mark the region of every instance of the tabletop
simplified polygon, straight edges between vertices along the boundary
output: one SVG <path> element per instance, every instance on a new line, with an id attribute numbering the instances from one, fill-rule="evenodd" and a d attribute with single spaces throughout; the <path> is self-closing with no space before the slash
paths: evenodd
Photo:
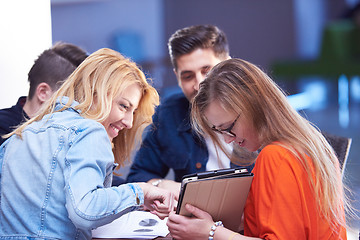
<path id="1" fill-rule="evenodd" d="M 126 238 L 93 238 L 93 240 L 143 240 L 145 239 L 135 238 L 136 239 L 132 238 L 133 239 Z M 172 238 L 170 234 L 170 232 L 167 236 L 163 237 L 157 237 L 153 239 L 155 240 L 172 240 Z"/>

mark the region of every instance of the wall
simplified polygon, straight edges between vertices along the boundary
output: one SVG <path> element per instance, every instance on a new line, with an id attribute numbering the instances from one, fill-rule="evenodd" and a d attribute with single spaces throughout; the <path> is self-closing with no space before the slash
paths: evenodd
<path id="1" fill-rule="evenodd" d="M 0 1 L 0 7 L 1 11 L 0 18 L 0 29 L 1 33 L 0 44 L 0 79 L 1 83 L 0 94 L 0 108 L 6 108 L 16 104 L 17 100 L 20 96 L 27 96 L 29 85 L 27 81 L 27 75 L 37 56 L 45 49 L 51 46 L 51 27 L 50 0 L 12 0 L 10 1 Z"/>
<path id="2" fill-rule="evenodd" d="M 153 79 L 155 86 L 160 89 L 177 85 L 168 56 L 166 43 L 171 34 L 179 28 L 196 24 L 216 24 L 225 31 L 229 39 L 231 55 L 249 60 L 269 71 L 269 64 L 276 59 L 285 59 L 297 57 L 297 51 L 296 26 L 294 16 L 294 1 L 282 0 L 273 1 L 263 0 L 254 1 L 250 0 L 183 0 L 179 1 L 171 0 L 51 0 L 51 20 L 49 14 L 49 0 L 42 1 L 28 0 L 12 0 L 0 2 L 0 9 L 5 9 L 0 16 L 0 28 L 3 36 L 0 40 L 0 77 L 2 84 L 0 91 L 0 108 L 14 105 L 19 95 L 26 95 L 28 90 L 27 73 L 37 56 L 53 42 L 60 41 L 66 41 L 79 45 L 90 53 L 100 48 L 105 47 L 115 48 L 113 40 L 114 34 L 119 31 L 132 32 L 139 34 L 141 45 L 137 49 L 143 53 L 140 63 Z M 344 10 L 344 0 L 325 1 L 328 14 L 325 18 L 337 18 Z M 41 31 L 48 32 L 42 36 Z M 52 30 L 52 36 L 48 33 Z M 18 8 L 19 3 L 22 7 Z"/>
<path id="3" fill-rule="evenodd" d="M 292 57 L 295 53 L 294 25 L 293 12 L 293 1 L 283 0 L 271 1 L 265 0 L 249 1 L 227 0 L 199 0 L 195 1 L 189 0 L 184 0 L 180 1 L 164 1 L 165 7 L 165 33 L 167 40 L 177 29 L 192 25 L 203 24 L 213 24 L 219 26 L 227 35 L 230 46 L 231 56 L 246 59 L 266 69 L 274 59 Z M 169 77 L 173 81 L 168 85 L 177 83 L 171 74 Z"/>
<path id="4" fill-rule="evenodd" d="M 293 2 L 286 0 L 270 1 L 266 0 L 252 1 L 224 0 L 183 0 L 179 1 L 159 0 L 105 0 L 101 1 L 89 0 L 52 0 L 52 15 L 53 41 L 62 40 L 77 44 L 91 52 L 103 47 L 112 47 L 112 37 L 116 31 L 133 31 L 138 32 L 143 40 L 144 59 L 141 63 L 145 70 L 149 71 L 158 89 L 175 86 L 177 85 L 168 56 L 166 43 L 171 34 L 179 28 L 197 24 L 215 24 L 224 30 L 228 37 L 232 56 L 247 59 L 266 69 L 274 59 L 294 56 L 296 52 L 294 35 Z"/>
<path id="5" fill-rule="evenodd" d="M 135 48 L 138 62 L 148 65 L 149 62 L 155 62 L 164 57 L 165 53 L 162 47 L 164 45 L 163 20 L 163 5 L 161 0 L 104 0 L 100 1 L 78 0 L 56 0 L 52 2 L 52 13 L 53 41 L 64 41 L 79 45 L 90 53 L 104 47 L 108 47 L 117 50 L 114 40 L 115 34 L 125 34 L 127 37 L 130 34 L 137 34 L 138 45 L 129 47 Z M 162 81 L 159 76 L 154 83 L 161 87 Z"/>
<path id="6" fill-rule="evenodd" d="M 215 24 L 225 31 L 228 37 L 232 57 L 238 57 L 246 59 L 260 66 L 271 74 L 269 67 L 274 60 L 295 58 L 299 56 L 297 35 L 300 30 L 296 21 L 295 1 L 283 0 L 272 1 L 264 0 L 253 1 L 249 0 L 184 0 L 178 1 L 170 0 L 53 0 L 52 8 L 53 30 L 53 40 L 66 40 L 80 45 L 90 51 L 106 46 L 112 47 L 111 39 L 116 30 L 126 30 L 138 32 L 143 40 L 144 61 L 141 63 L 145 70 L 149 71 L 158 89 L 173 87 L 177 85 L 168 56 L 166 44 L 170 35 L 180 28 L 187 26 L 199 24 Z M 314 4 L 319 1 L 325 1 L 326 13 L 335 16 L 340 12 L 343 0 L 332 1 L 328 3 L 324 0 L 315 0 Z M 308 18 L 310 25 L 312 16 Z M 307 22 L 302 25 L 306 27 Z M 308 8 L 312 8 L 311 3 Z"/>

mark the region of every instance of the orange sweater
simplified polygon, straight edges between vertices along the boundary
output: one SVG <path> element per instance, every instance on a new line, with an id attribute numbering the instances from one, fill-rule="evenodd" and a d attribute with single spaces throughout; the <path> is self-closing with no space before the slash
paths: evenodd
<path id="1" fill-rule="evenodd" d="M 304 169 L 295 157 L 283 147 L 275 145 L 268 145 L 260 152 L 253 170 L 254 176 L 246 204 L 244 215 L 244 235 L 266 239 L 307 239 L 311 240 L 328 239 L 341 239 L 346 240 L 346 230 L 342 227 L 338 227 L 336 232 L 333 232 L 328 222 L 321 217 L 317 210 L 316 202 L 308 181 L 307 175 Z"/>

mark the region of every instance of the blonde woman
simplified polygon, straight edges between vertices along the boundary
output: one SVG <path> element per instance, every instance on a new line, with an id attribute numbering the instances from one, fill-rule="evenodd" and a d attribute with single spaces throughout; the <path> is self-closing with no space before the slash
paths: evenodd
<path id="1" fill-rule="evenodd" d="M 108 223 L 128 212 L 138 209 L 143 205 L 162 219 L 173 209 L 173 194 L 145 183 L 124 184 L 118 187 L 110 187 L 113 169 L 127 160 L 140 139 L 144 127 L 150 123 L 156 106 L 159 100 L 156 90 L 150 86 L 144 75 L 135 64 L 118 53 L 109 49 L 100 49 L 89 56 L 69 77 L 62 86 L 44 106 L 39 114 L 15 130 L 0 148 L 0 239 L 6 238 L 27 239 L 31 238 L 52 239 L 91 239 L 91 229 Z"/>
<path id="2" fill-rule="evenodd" d="M 229 239 L 310 239 L 314 240 L 323 239 L 346 239 L 344 206 L 345 202 L 343 188 L 338 160 L 333 150 L 319 131 L 310 123 L 298 114 L 288 103 L 284 94 L 272 80 L 256 66 L 246 61 L 238 59 L 231 59 L 223 62 L 214 67 L 200 87 L 199 93 L 194 100 L 192 108 L 192 119 L 194 127 L 199 133 L 209 135 L 215 142 L 219 142 L 219 137 L 223 137 L 227 143 L 252 151 L 261 150 L 258 156 L 253 170 L 254 176 L 244 212 L 244 236 L 229 230 L 219 222 L 214 223 L 210 215 L 200 209 L 187 205 L 188 210 L 196 217 L 188 218 L 174 214 L 169 215 L 168 226 L 172 235 L 176 239 L 212 239 L 216 240 Z"/>

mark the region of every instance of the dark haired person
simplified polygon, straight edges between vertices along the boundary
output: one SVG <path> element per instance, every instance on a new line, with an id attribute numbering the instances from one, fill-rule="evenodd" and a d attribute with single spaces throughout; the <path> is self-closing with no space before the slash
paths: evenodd
<path id="1" fill-rule="evenodd" d="M 177 30 L 170 38 L 168 44 L 169 53 L 175 74 L 182 92 L 163 99 L 161 104 L 157 109 L 153 119 L 153 124 L 149 130 L 140 149 L 137 153 L 127 179 L 128 182 L 148 181 L 159 187 L 171 190 L 177 197 L 179 193 L 181 177 L 186 174 L 221 168 L 234 167 L 230 162 L 229 158 L 221 151 L 216 150 L 212 141 L 208 138 L 202 138 L 196 135 L 192 129 L 190 123 L 190 109 L 191 101 L 197 93 L 199 88 L 199 84 L 204 80 L 205 76 L 217 63 L 230 58 L 229 53 L 229 48 L 226 36 L 218 27 L 211 25 L 196 25 Z M 171 168 L 174 172 L 175 176 L 175 181 L 164 179 Z"/>
<path id="2" fill-rule="evenodd" d="M 0 112 L 0 146 L 5 140 L 2 136 L 11 132 L 19 125 L 29 118 L 34 117 L 44 102 L 50 98 L 55 91 L 59 88 L 61 84 L 80 64 L 88 55 L 84 50 L 77 46 L 69 43 L 57 42 L 49 49 L 43 51 L 34 63 L 28 74 L 28 80 L 30 85 L 29 92 L 27 97 L 23 96 L 19 98 L 17 104 L 9 108 L 1 109 Z"/>

